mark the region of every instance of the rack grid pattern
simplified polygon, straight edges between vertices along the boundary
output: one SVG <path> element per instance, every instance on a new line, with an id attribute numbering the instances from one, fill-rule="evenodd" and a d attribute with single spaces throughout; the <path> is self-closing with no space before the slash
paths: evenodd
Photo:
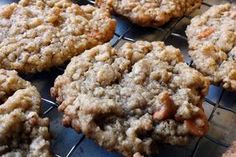
<path id="1" fill-rule="evenodd" d="M 46 72 L 35 75 L 22 76 L 26 79 L 32 82 L 38 88 L 41 93 L 42 97 L 43 109 L 43 116 L 51 118 L 51 126 L 52 134 L 54 134 L 54 139 L 52 143 L 52 147 L 55 156 L 60 157 L 67 157 L 74 156 L 72 157 L 82 156 L 86 157 L 91 156 L 97 156 L 96 149 L 102 149 L 94 144 L 90 147 L 96 147 L 89 150 L 91 151 L 95 151 L 90 153 L 90 155 L 83 155 L 84 151 L 82 144 L 87 138 L 82 134 L 78 134 L 71 129 L 62 127 L 60 123 L 61 118 L 61 114 L 57 110 L 57 105 L 54 100 L 51 99 L 49 93 L 50 89 L 53 85 L 53 81 L 58 75 L 63 73 L 65 67 L 52 69 L 53 73 Z M 117 19 L 118 27 L 115 34 L 113 39 L 111 41 L 113 47 L 119 47 L 122 43 L 127 42 L 134 42 L 137 40 L 160 40 L 166 42 L 168 38 L 175 41 L 179 40 L 179 43 L 187 42 L 186 36 L 179 30 L 183 29 L 181 22 L 191 20 L 192 16 L 186 16 L 173 21 L 164 27 L 154 29 L 152 28 L 142 28 L 130 23 L 126 20 L 119 17 L 114 17 Z M 210 106 L 211 110 L 209 113 L 209 118 L 208 118 L 210 125 L 215 116 L 220 114 L 218 110 L 224 111 L 228 114 L 236 115 L 235 106 L 231 105 L 225 105 L 221 103 L 222 100 L 225 95 L 229 95 L 231 98 L 236 96 L 236 93 L 228 92 L 219 87 L 214 86 L 211 88 L 218 89 L 212 93 L 210 88 L 210 95 L 205 98 L 206 105 Z M 189 149 L 190 154 L 183 154 L 180 156 L 184 157 L 198 157 L 203 155 L 198 153 L 201 146 L 201 142 L 204 140 L 224 149 L 230 146 L 230 142 L 223 142 L 219 139 L 210 135 L 207 135 L 201 138 L 194 139 L 193 144 Z M 208 0 L 211 2 L 203 2 L 201 7 L 206 9 L 210 7 L 215 2 L 228 2 L 225 0 L 221 1 L 213 0 Z M 121 156 L 119 154 L 106 152 L 105 150 L 100 150 L 98 151 L 105 153 L 100 156 L 109 157 Z M 81 4 L 90 4 L 94 5 L 94 1 L 90 0 L 77 0 L 76 3 Z M 192 61 L 189 57 L 185 55 L 187 64 L 192 65 Z M 137 35 L 136 33 L 141 31 L 146 31 L 149 33 L 142 33 Z M 232 104 L 236 104 L 236 98 L 234 101 L 232 98 Z M 235 130 L 233 130 L 233 135 L 227 135 L 234 137 Z M 235 3 L 233 0 L 227 1 L 231 3 Z M 181 29 L 178 30 L 179 25 L 181 25 Z M 152 33 L 152 37 L 147 34 Z M 7 1 L 8 4 L 13 1 Z M 225 123 L 222 121 L 218 123 Z M 74 153 L 78 151 L 81 153 Z M 232 120 L 235 121 L 236 117 Z M 211 156 L 210 154 L 207 155 Z"/>

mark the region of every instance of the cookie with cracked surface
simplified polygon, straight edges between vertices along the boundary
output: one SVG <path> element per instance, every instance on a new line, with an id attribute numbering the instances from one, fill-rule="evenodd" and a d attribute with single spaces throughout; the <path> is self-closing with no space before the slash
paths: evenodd
<path id="1" fill-rule="evenodd" d="M 9 71 L 0 69 L 0 156 L 6 157 L 11 156 L 26 156 L 37 157 L 41 156 L 46 157 L 51 157 L 50 148 L 50 143 L 49 141 L 50 137 L 48 128 L 49 124 L 49 120 L 47 118 L 43 118 L 39 117 L 40 105 L 40 96 L 36 88 L 29 83 L 18 76 L 16 71 Z"/>
<path id="2" fill-rule="evenodd" d="M 234 141 L 232 145 L 222 156 L 223 157 L 235 157 L 236 155 L 236 141 Z"/>
<path id="3" fill-rule="evenodd" d="M 208 131 L 208 123 L 202 107 L 202 101 L 208 90 L 209 82 L 202 74 L 183 63 L 183 57 L 179 50 L 171 46 L 166 46 L 161 42 L 153 42 L 140 41 L 133 43 L 126 43 L 118 50 L 113 48 L 108 44 L 101 45 L 86 51 L 82 54 L 73 58 L 71 62 L 67 67 L 63 75 L 59 76 L 55 81 L 54 87 L 51 89 L 51 93 L 56 99 L 59 104 L 59 110 L 64 113 L 62 122 L 66 126 L 70 126 L 79 132 L 81 131 L 88 137 L 93 139 L 100 145 L 111 151 L 117 151 L 121 153 L 125 156 L 133 156 L 137 157 L 155 152 L 156 143 L 160 142 L 175 145 L 187 144 L 186 143 L 191 135 L 198 136 L 202 136 Z"/>
<path id="4" fill-rule="evenodd" d="M 213 83 L 217 84 L 222 83 L 222 85 L 225 89 L 230 90 L 236 91 L 236 6 L 229 4 L 224 4 L 222 5 L 217 5 L 212 7 L 207 11 L 201 15 L 194 18 L 192 20 L 186 31 L 188 37 L 189 47 L 189 53 L 193 60 L 194 66 L 210 79 Z"/>
<path id="5" fill-rule="evenodd" d="M 172 19 L 184 16 L 184 15 L 188 15 L 193 11 L 201 6 L 201 4 L 202 0 L 96 0 L 96 4 L 101 7 L 109 10 L 114 13 L 121 15 L 127 18 L 132 21 L 132 22 L 142 26 L 146 26 L 157 27 L 163 25 Z"/>
<path id="6" fill-rule="evenodd" d="M 79 54 L 85 50 L 108 41 L 112 38 L 115 30 L 116 22 L 110 18 L 110 14 L 105 10 L 96 8 L 90 5 L 82 6 L 73 3 L 69 0 L 52 0 L 48 1 L 44 0 L 21 0 L 18 4 L 14 3 L 4 6 L 0 10 L 0 68 L 9 69 L 13 69 L 21 72 L 30 73 L 39 72 L 50 68 L 54 66 L 58 66 L 69 60 L 74 56 Z"/>

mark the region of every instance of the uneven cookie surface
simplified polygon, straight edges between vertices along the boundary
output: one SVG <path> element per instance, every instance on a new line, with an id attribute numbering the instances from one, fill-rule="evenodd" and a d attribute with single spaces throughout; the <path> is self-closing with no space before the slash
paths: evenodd
<path id="1" fill-rule="evenodd" d="M 231 147 L 224 153 L 222 157 L 235 157 L 236 155 L 236 141 L 234 141 Z"/>
<path id="2" fill-rule="evenodd" d="M 81 6 L 74 4 L 69 0 L 52 0 L 48 1 L 44 0 L 22 0 L 17 4 L 13 3 L 0 8 L 0 68 L 9 69 L 14 69 L 21 72 L 33 73 L 47 69 L 51 67 L 60 65 L 69 60 L 74 56 L 79 54 L 85 50 L 102 43 L 106 42 L 112 38 L 115 28 L 115 21 L 110 18 L 110 14 L 106 11 L 89 5 Z"/>
<path id="3" fill-rule="evenodd" d="M 63 74 L 56 79 L 54 86 L 51 90 L 52 95 L 60 105 L 58 109 L 64 113 L 63 124 L 72 127 L 79 132 L 81 131 L 87 136 L 95 140 L 100 145 L 111 151 L 117 151 L 121 153 L 125 156 L 139 156 L 152 153 L 156 151 L 155 147 L 157 143 L 168 143 L 174 145 L 181 145 L 186 143 L 191 135 L 198 136 L 204 135 L 208 129 L 208 123 L 202 107 L 202 101 L 208 90 L 209 81 L 201 74 L 197 71 L 187 66 L 183 61 L 183 57 L 178 49 L 171 46 L 166 46 L 161 42 L 151 42 L 139 41 L 135 43 L 126 43 L 118 50 L 113 48 L 108 44 L 101 45 L 85 52 L 79 56 L 73 58 Z"/>
<path id="4" fill-rule="evenodd" d="M 200 16 L 193 18 L 190 25 L 187 29 L 186 33 L 188 37 L 189 43 L 189 53 L 193 60 L 194 65 L 205 75 L 209 77 L 212 82 L 217 84 L 221 82 L 225 89 L 232 90 L 236 91 L 236 7 L 232 5 L 228 4 L 214 6 Z"/>
<path id="5" fill-rule="evenodd" d="M 199 8 L 201 5 L 202 0 L 96 0 L 97 5 L 109 9 L 110 11 L 128 18 L 129 19 L 134 23 L 138 24 L 142 26 L 148 26 L 155 27 L 160 26 L 166 23 L 172 19 L 172 18 L 176 18 L 181 17 L 185 15 L 188 15 L 197 8 Z"/>
<path id="6" fill-rule="evenodd" d="M 19 77 L 15 71 L 9 71 L 0 69 L 0 156 L 8 157 L 13 156 L 17 156 L 22 157 L 24 156 L 37 157 L 41 156 L 46 157 L 51 157 L 50 151 L 49 134 L 48 128 L 49 122 L 47 118 L 40 118 L 38 114 L 40 109 L 40 96 L 35 87 L 34 87 L 28 82 Z"/>

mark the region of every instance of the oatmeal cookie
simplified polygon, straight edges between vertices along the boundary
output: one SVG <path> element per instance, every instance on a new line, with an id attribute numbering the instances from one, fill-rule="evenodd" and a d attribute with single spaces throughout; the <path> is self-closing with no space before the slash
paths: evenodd
<path id="1" fill-rule="evenodd" d="M 117 151 L 121 153 L 125 156 L 139 156 L 152 153 L 157 150 L 155 147 L 157 143 L 168 143 L 174 145 L 181 145 L 186 143 L 191 135 L 198 136 L 203 136 L 208 131 L 208 123 L 202 107 L 202 101 L 208 90 L 209 82 L 202 74 L 183 63 L 183 57 L 179 50 L 171 46 L 166 46 L 161 42 L 153 42 L 140 41 L 133 43 L 126 43 L 118 50 L 113 48 L 108 44 L 101 45 L 86 51 L 82 54 L 73 58 L 63 74 L 56 79 L 54 86 L 51 90 L 52 97 L 55 97 L 59 104 L 59 110 L 64 113 L 63 120 L 63 125 L 72 127 L 78 132 L 82 131 L 86 136 L 95 140 L 100 145 L 111 151 Z"/>
<path id="2" fill-rule="evenodd" d="M 229 4 L 224 4 L 211 7 L 210 9 L 201 15 L 194 18 L 192 20 L 186 31 L 188 37 L 189 45 L 189 53 L 193 60 L 194 66 L 210 79 L 213 83 L 217 84 L 221 83 L 225 89 L 236 91 L 236 6 Z"/>
<path id="3" fill-rule="evenodd" d="M 222 157 L 236 157 L 236 141 L 234 141 L 231 147 L 224 153 Z"/>
<path id="4" fill-rule="evenodd" d="M 116 22 L 110 18 L 110 14 L 106 11 L 102 9 L 99 9 L 89 5 L 81 6 L 74 4 L 69 0 L 21 0 L 18 4 L 14 3 L 4 6 L 0 10 L 0 68 L 9 69 L 14 69 L 21 72 L 32 73 L 39 72 L 54 66 L 58 66 L 69 60 L 74 56 L 79 54 L 85 50 L 108 41 L 112 38 L 115 28 Z"/>
<path id="5" fill-rule="evenodd" d="M 132 21 L 132 22 L 142 26 L 146 26 L 157 27 L 163 25 L 172 19 L 175 18 L 181 17 L 185 15 L 188 15 L 193 11 L 201 6 L 201 4 L 202 0 L 96 0 L 96 4 L 101 7 L 107 9 L 111 12 L 121 15 L 127 18 Z"/>
<path id="6" fill-rule="evenodd" d="M 21 157 L 25 156 L 36 157 L 42 156 L 43 157 L 51 157 L 49 139 L 50 139 L 48 127 L 49 125 L 49 120 L 46 118 L 40 118 L 38 114 L 40 110 L 40 96 L 35 87 L 28 82 L 24 80 L 18 76 L 16 71 L 9 71 L 0 69 L 0 156 L 6 157 L 13 156 L 17 156 Z"/>

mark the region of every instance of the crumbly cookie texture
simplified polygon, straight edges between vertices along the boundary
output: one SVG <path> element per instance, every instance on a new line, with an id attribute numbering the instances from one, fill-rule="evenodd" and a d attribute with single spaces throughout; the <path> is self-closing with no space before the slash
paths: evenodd
<path id="1" fill-rule="evenodd" d="M 209 82 L 202 74 L 183 63 L 183 57 L 179 50 L 171 46 L 166 46 L 161 42 L 151 42 L 140 41 L 133 43 L 126 43 L 118 50 L 113 48 L 108 44 L 101 45 L 85 52 L 79 56 L 73 58 L 63 74 L 56 79 L 54 86 L 51 90 L 52 95 L 60 105 L 58 109 L 64 113 L 63 122 L 64 125 L 73 127 L 78 132 L 82 131 L 86 136 L 95 140 L 100 145 L 110 150 L 119 152 L 126 156 L 131 156 L 138 157 L 142 155 L 150 154 L 156 151 L 155 145 L 160 142 L 176 145 L 186 144 L 190 135 L 201 136 L 207 132 L 208 128 L 207 118 L 202 107 L 202 101 L 208 90 Z"/>
<path id="2" fill-rule="evenodd" d="M 89 5 L 81 6 L 74 4 L 69 0 L 21 0 L 18 4 L 14 3 L 4 6 L 0 10 L 0 68 L 9 69 L 14 69 L 21 72 L 32 73 L 39 72 L 54 66 L 58 66 L 69 60 L 74 56 L 79 54 L 85 50 L 108 41 L 112 38 L 115 28 L 116 22 L 110 18 L 110 14 L 106 11 L 102 9 L 99 9 Z"/>
<path id="3" fill-rule="evenodd" d="M 50 149 L 50 145 L 49 141 L 50 137 L 48 128 L 49 124 L 49 120 L 46 118 L 40 118 L 38 114 L 40 109 L 40 96 L 35 87 L 34 87 L 28 82 L 24 80 L 18 76 L 16 71 L 9 71 L 0 69 L 0 156 L 7 157 L 15 156 L 20 157 L 51 157 Z"/>
<path id="4" fill-rule="evenodd" d="M 236 91 L 236 6 L 228 4 L 224 4 L 211 7 L 211 8 L 200 16 L 198 16 L 192 19 L 191 23 L 188 27 L 186 33 L 188 37 L 189 45 L 189 53 L 193 60 L 194 65 L 215 84 L 221 83 L 225 89 Z"/>
<path id="5" fill-rule="evenodd" d="M 201 4 L 202 0 L 96 0 L 96 4 L 101 7 L 109 10 L 114 13 L 121 15 L 127 18 L 133 22 L 142 26 L 146 26 L 157 27 L 163 25 L 172 19 L 175 18 L 181 17 L 185 15 L 188 15 L 193 11 L 201 6 Z"/>
<path id="6" fill-rule="evenodd" d="M 232 145 L 222 156 L 223 157 L 235 157 L 236 155 L 236 141 L 234 141 Z"/>

